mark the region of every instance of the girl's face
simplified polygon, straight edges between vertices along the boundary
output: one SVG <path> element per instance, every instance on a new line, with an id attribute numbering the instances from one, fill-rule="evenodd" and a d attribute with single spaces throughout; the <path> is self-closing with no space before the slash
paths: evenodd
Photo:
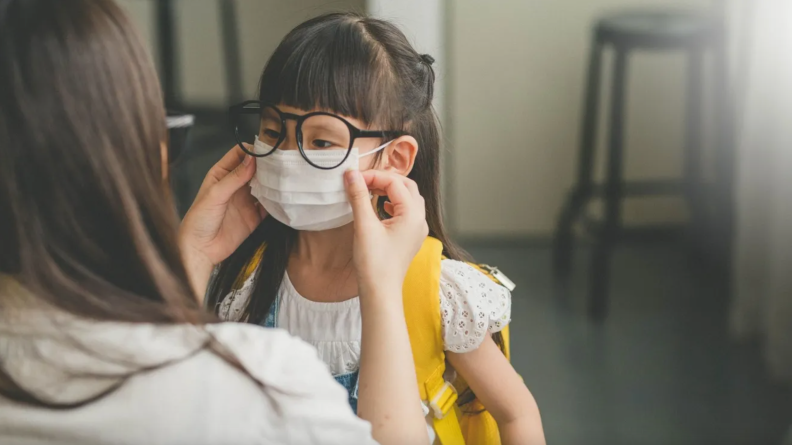
<path id="1" fill-rule="evenodd" d="M 310 157 L 310 152 L 325 150 L 346 150 L 349 146 L 349 130 L 343 122 L 330 116 L 318 115 L 305 120 L 302 127 L 303 141 L 303 149 Z M 411 136 L 402 136 L 395 139 L 377 155 L 365 156 L 359 160 L 359 170 L 375 169 L 394 172 L 406 176 L 412 169 L 418 149 L 417 141 Z M 263 116 L 259 137 L 263 142 L 276 141 L 279 135 L 280 124 L 277 116 L 268 116 Z M 278 148 L 282 150 L 298 150 L 296 138 L 297 121 L 286 119 L 285 137 Z M 353 143 L 353 147 L 358 149 L 359 155 L 365 155 L 388 141 L 381 138 L 356 138 Z M 276 107 L 283 113 L 301 116 L 306 114 L 324 110 L 304 110 L 280 104 Z M 387 130 L 369 126 L 360 120 L 349 116 L 339 116 L 360 130 Z"/>

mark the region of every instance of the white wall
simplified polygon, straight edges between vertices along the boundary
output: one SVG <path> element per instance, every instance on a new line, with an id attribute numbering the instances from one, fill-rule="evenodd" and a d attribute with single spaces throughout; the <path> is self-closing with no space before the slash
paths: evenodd
<path id="1" fill-rule="evenodd" d="M 450 27 L 449 106 L 448 127 L 451 144 L 451 218 L 458 233 L 470 236 L 512 235 L 525 236 L 545 236 L 551 234 L 565 193 L 572 184 L 576 167 L 581 108 L 591 26 L 595 18 L 609 10 L 626 6 L 709 7 L 709 0 L 555 0 L 551 1 L 501 0 L 493 1 L 456 0 L 447 2 Z M 680 176 L 685 84 L 685 66 L 683 57 L 676 55 L 637 55 L 630 60 L 626 138 L 625 174 L 628 179 L 674 177 Z M 628 223 L 645 223 L 684 217 L 681 203 L 674 199 L 655 199 L 641 202 L 627 202 L 625 218 Z M 603 79 L 607 91 L 608 69 Z M 607 116 L 606 103 L 600 116 Z"/>
<path id="2" fill-rule="evenodd" d="M 445 34 L 445 25 L 446 9 L 444 0 L 366 0 L 366 12 L 373 16 L 390 21 L 398 26 L 419 53 L 431 55 L 436 61 L 434 68 L 436 77 L 434 105 L 441 120 L 445 106 L 445 53 L 446 49 Z"/>
<path id="3" fill-rule="evenodd" d="M 436 112 L 442 124 L 446 124 L 445 114 L 449 103 L 446 93 L 447 83 L 446 69 L 449 64 L 446 56 L 448 49 L 446 26 L 447 16 L 447 1 L 441 0 L 366 0 L 366 7 L 367 13 L 378 18 L 387 20 L 397 25 L 419 53 L 431 55 L 436 61 L 433 67 L 435 74 L 434 98 L 433 103 Z M 450 172 L 443 169 L 443 177 L 441 181 L 441 191 L 446 198 L 444 203 L 446 215 L 451 213 L 450 205 L 453 191 L 450 187 L 451 181 Z M 441 155 L 441 164 L 447 165 L 444 154 Z M 453 221 L 449 220 L 449 228 L 453 230 Z"/>

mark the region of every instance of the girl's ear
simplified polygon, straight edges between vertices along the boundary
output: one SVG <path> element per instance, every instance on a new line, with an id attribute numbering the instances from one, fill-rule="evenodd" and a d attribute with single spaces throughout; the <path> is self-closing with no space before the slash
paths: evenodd
<path id="1" fill-rule="evenodd" d="M 416 138 L 406 135 L 395 139 L 385 148 L 384 158 L 385 164 L 383 170 L 390 171 L 405 176 L 409 174 L 413 168 L 419 147 Z"/>

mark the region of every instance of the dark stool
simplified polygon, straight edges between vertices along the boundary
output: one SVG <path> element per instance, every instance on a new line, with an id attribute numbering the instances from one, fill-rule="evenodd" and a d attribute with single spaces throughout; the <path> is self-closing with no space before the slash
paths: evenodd
<path id="1" fill-rule="evenodd" d="M 703 60 L 705 52 L 720 46 L 721 36 L 720 29 L 711 18 L 688 12 L 659 12 L 631 11 L 608 16 L 598 21 L 595 26 L 589 64 L 582 125 L 577 180 L 566 201 L 559 218 L 554 241 L 554 268 L 557 278 L 564 282 L 570 275 L 574 236 L 573 229 L 577 221 L 582 221 L 584 228 L 595 238 L 591 257 L 588 311 L 593 318 L 604 318 L 606 314 L 611 252 L 615 242 L 625 233 L 621 226 L 621 201 L 626 197 L 680 194 L 686 197 L 690 205 L 692 227 L 704 224 L 701 172 L 701 132 Z M 623 182 L 623 144 L 628 58 L 632 51 L 685 51 L 689 54 L 686 109 L 685 157 L 684 179 L 680 181 L 648 181 L 627 183 Z M 611 47 L 615 53 L 613 70 L 607 150 L 607 171 L 604 185 L 594 183 L 593 179 L 602 55 L 605 47 Z M 597 222 L 584 213 L 587 205 L 593 198 L 602 198 L 605 202 L 604 220 Z"/>

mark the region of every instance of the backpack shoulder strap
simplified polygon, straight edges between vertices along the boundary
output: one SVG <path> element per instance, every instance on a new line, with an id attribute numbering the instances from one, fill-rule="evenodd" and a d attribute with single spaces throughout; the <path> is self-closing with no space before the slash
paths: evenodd
<path id="1" fill-rule="evenodd" d="M 245 281 L 253 275 L 257 270 L 263 258 L 263 254 L 267 247 L 266 243 L 262 243 L 256 250 L 253 256 L 248 261 L 240 272 L 233 284 L 233 289 L 240 289 L 244 285 Z"/>
<path id="2" fill-rule="evenodd" d="M 263 257 L 263 254 L 266 248 L 266 243 L 262 243 L 256 250 L 254 254 L 245 264 L 236 277 L 231 287 L 232 291 L 241 289 L 248 278 L 256 272 Z M 211 273 L 204 296 L 204 308 L 214 311 L 216 307 L 223 299 L 226 295 L 217 295 L 218 275 L 219 277 L 220 266 L 216 266 Z"/>
<path id="3" fill-rule="evenodd" d="M 409 267 L 403 287 L 403 300 L 407 326 L 411 344 L 421 399 L 427 403 L 432 411 L 434 429 L 442 445 L 453 445 L 464 444 L 456 407 L 457 393 L 454 387 L 444 379 L 445 365 L 445 357 L 440 309 L 440 271 L 443 246 L 439 240 L 428 237 Z"/>

